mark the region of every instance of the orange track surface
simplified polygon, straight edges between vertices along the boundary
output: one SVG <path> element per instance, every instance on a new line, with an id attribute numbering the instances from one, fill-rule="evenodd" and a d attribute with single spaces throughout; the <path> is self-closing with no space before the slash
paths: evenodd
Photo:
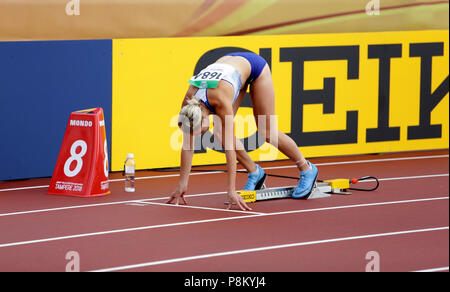
<path id="1" fill-rule="evenodd" d="M 380 178 L 380 187 L 374 192 L 353 191 L 351 196 L 334 195 L 330 198 L 310 200 L 283 199 L 253 203 L 249 212 L 225 209 L 226 173 L 197 173 L 191 175 L 187 206 L 164 205 L 178 181 L 176 172 L 141 171 L 137 173 L 136 193 L 124 193 L 124 183 L 120 174 L 111 174 L 110 195 L 96 198 L 84 198 L 46 195 L 49 178 L 12 182 L 0 182 L 0 271 L 65 271 L 68 261 L 65 257 L 68 251 L 79 252 L 81 271 L 169 271 L 202 272 L 341 271 L 364 271 L 369 261 L 366 257 L 368 252 L 375 251 L 380 255 L 380 271 L 448 270 L 449 262 L 449 161 L 448 150 L 311 159 L 318 167 L 320 179 L 363 177 L 369 175 Z M 297 171 L 289 161 L 260 163 L 267 173 L 282 175 L 297 176 Z M 295 185 L 295 180 L 268 177 L 268 187 Z M 246 174 L 238 174 L 238 187 L 245 185 Z M 354 187 L 370 187 L 374 183 L 362 182 Z"/>

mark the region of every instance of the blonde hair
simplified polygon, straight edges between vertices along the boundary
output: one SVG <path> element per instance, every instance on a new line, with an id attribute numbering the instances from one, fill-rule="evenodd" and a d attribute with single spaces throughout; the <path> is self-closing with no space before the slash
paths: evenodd
<path id="1" fill-rule="evenodd" d="M 182 128 L 183 131 L 188 132 L 192 132 L 200 127 L 202 123 L 202 116 L 201 101 L 197 98 L 193 98 L 188 100 L 188 104 L 183 107 L 182 108 L 179 114 L 178 122 L 178 126 Z"/>

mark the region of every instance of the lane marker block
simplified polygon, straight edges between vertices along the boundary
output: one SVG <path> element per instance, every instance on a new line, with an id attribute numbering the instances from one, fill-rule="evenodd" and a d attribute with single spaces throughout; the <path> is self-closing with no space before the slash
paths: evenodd
<path id="1" fill-rule="evenodd" d="M 109 194 L 109 167 L 104 116 L 102 107 L 72 112 L 69 119 L 63 141 L 47 194 L 86 197 L 100 196 Z"/>

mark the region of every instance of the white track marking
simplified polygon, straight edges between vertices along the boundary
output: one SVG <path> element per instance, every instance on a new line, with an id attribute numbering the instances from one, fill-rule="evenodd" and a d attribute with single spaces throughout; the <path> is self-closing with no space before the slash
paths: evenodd
<path id="1" fill-rule="evenodd" d="M 317 166 L 329 166 L 347 164 L 355 164 L 366 163 L 381 162 L 396 161 L 409 160 L 426 159 L 445 158 L 450 156 L 448 155 L 436 155 L 432 156 L 425 156 L 413 157 L 391 158 L 382 159 L 364 160 L 348 161 L 338 162 L 320 163 L 314 164 Z M 180 174 L 172 174 L 168 175 L 152 176 L 136 178 L 137 179 L 148 179 L 163 178 L 178 177 Z M 198 175 L 219 174 L 225 173 L 226 171 L 217 170 L 219 171 L 191 173 L 190 172 L 190 176 Z M 265 167 L 264 170 L 284 169 L 295 168 L 298 166 L 294 165 L 289 165 L 287 166 Z M 126 179 L 117 179 L 115 180 L 109 180 L 112 181 L 123 181 Z"/>
<path id="2" fill-rule="evenodd" d="M 449 200 L 448 196 L 444 197 L 438 197 L 430 198 L 416 199 L 396 201 L 380 202 L 374 203 L 358 204 L 352 205 L 336 206 L 319 208 L 311 209 L 293 210 L 289 211 L 274 212 L 270 213 L 265 213 L 265 215 L 282 215 L 300 213 L 314 212 L 323 211 L 354 208 L 376 206 L 391 205 L 398 204 L 413 203 L 430 201 L 441 200 Z"/>
<path id="3" fill-rule="evenodd" d="M 449 271 L 449 267 L 447 266 L 448 267 L 444 267 L 434 268 L 429 269 L 414 271 L 415 272 L 436 272 Z"/>
<path id="4" fill-rule="evenodd" d="M 105 206 L 123 204 L 131 204 L 144 202 L 149 201 L 154 201 L 167 200 L 171 197 L 158 197 L 156 198 L 143 199 L 135 200 L 130 200 L 111 202 L 105 203 L 91 204 L 61 207 L 34 210 L 13 212 L 0 214 L 0 217 L 3 217 L 17 215 L 21 215 L 37 213 L 46 212 L 50 212 L 66 210 L 82 208 L 93 207 Z M 417 176 L 405 177 L 384 178 L 380 178 L 379 181 L 407 180 L 408 179 L 420 179 L 427 178 L 442 177 L 449 176 L 448 172 L 447 174 L 437 174 Z M 185 198 L 202 197 L 202 196 L 219 195 L 225 194 L 228 192 L 215 192 L 205 193 L 186 195 Z M 358 183 L 372 182 L 375 180 L 367 180 Z"/>
<path id="5" fill-rule="evenodd" d="M 43 188 L 47 188 L 50 186 L 48 185 L 43 185 L 39 186 L 34 186 L 24 187 L 12 188 L 4 189 L 0 189 L 0 193 L 1 192 L 15 191 L 22 190 L 36 189 Z"/>
<path id="6" fill-rule="evenodd" d="M 441 197 L 411 200 L 383 202 L 363 204 L 359 204 L 322 208 L 287 211 L 272 213 L 245 215 L 233 217 L 225 217 L 210 219 L 180 222 L 156 225 L 143 226 L 139 227 L 112 230 L 88 233 L 41 239 L 17 242 L 6 243 L 0 244 L 0 248 L 32 244 L 62 240 L 78 238 L 95 236 L 119 233 L 135 231 L 149 230 L 151 229 L 164 228 L 197 224 L 216 222 L 235 220 L 260 217 L 275 216 L 299 213 L 312 212 L 352 208 L 376 206 L 396 204 L 402 204 L 436 200 L 447 200 L 450 198 L 448 197 Z"/>
<path id="7" fill-rule="evenodd" d="M 430 156 L 404 157 L 398 158 L 387 158 L 383 159 L 363 160 L 347 161 L 339 162 L 319 163 L 315 166 L 327 166 L 347 164 L 354 164 L 367 163 L 380 162 L 397 161 L 408 160 L 427 159 L 444 158 L 448 158 L 450 155 L 432 155 Z M 42 188 L 48 188 L 50 185 L 44 185 L 40 186 L 35 186 L 14 188 L 4 189 L 0 189 L 0 192 L 5 192 L 12 191 L 33 189 Z M 170 174 L 168 175 L 164 175 L 141 177 L 136 177 L 136 180 L 155 179 L 175 177 L 179 177 L 179 174 Z M 210 172 L 205 172 L 191 173 L 190 176 L 201 175 L 217 174 L 221 174 L 226 171 L 212 171 Z M 268 170 L 279 169 L 294 168 L 298 167 L 294 165 L 288 165 L 290 166 L 267 167 L 262 169 Z M 108 182 L 120 182 L 126 179 L 112 179 Z"/>
<path id="8" fill-rule="evenodd" d="M 147 262 L 138 264 L 128 265 L 95 270 L 91 272 L 109 272 L 133 269 L 153 266 L 167 264 L 183 262 L 225 256 L 249 253 L 259 252 L 271 250 L 296 247 L 314 245 L 356 240 L 392 236 L 417 233 L 437 231 L 448 230 L 448 226 L 440 227 L 423 229 L 407 230 L 392 232 L 372 234 L 363 235 L 347 237 L 324 239 L 326 240 L 320 240 L 304 242 L 299 242 L 286 244 L 267 246 L 246 249 L 225 251 L 225 252 L 212 253 L 186 257 L 176 258 L 164 260 Z"/>
<path id="9" fill-rule="evenodd" d="M 174 223 L 155 225 L 146 226 L 130 228 L 104 231 L 80 234 L 49 238 L 33 240 L 17 242 L 8 243 L 0 244 L 0 248 L 32 244 L 70 239 L 87 237 L 119 233 L 137 231 L 154 229 L 161 228 L 180 226 L 196 224 L 232 220 L 237 219 L 257 217 L 262 215 L 242 215 L 244 216 L 210 219 L 191 221 L 187 221 Z"/>
<path id="10" fill-rule="evenodd" d="M 17 215 L 21 215 L 37 213 L 46 212 L 50 212 L 66 210 L 82 208 L 95 207 L 114 205 L 125 204 L 129 205 L 130 204 L 139 204 L 143 202 L 150 201 L 168 200 L 171 197 L 157 197 L 159 198 L 154 198 L 135 200 L 131 200 L 111 202 L 105 203 L 91 204 L 71 206 L 42 209 L 32 210 L 26 211 L 22 211 L 7 213 L 0 214 L 0 217 L 3 217 Z M 197 194 L 189 195 L 184 196 L 186 197 L 194 197 L 214 195 L 222 194 L 226 194 L 228 192 L 213 192 L 209 193 Z"/>
<path id="11" fill-rule="evenodd" d="M 94 207 L 105 206 L 123 204 L 141 203 L 140 202 L 140 200 L 130 200 L 128 201 L 121 201 L 105 203 L 91 204 L 81 205 L 62 207 L 51 208 L 45 209 L 41 209 L 25 211 L 22 211 L 7 213 L 0 214 L 0 217 L 3 217 L 17 215 L 21 215 L 37 213 L 50 212 L 66 210 L 82 208 Z M 168 196 L 167 199 L 169 198 Z"/>
<path id="12" fill-rule="evenodd" d="M 318 163 L 314 165 L 319 166 L 332 166 L 336 165 L 353 164 L 370 163 L 379 162 L 400 161 L 409 160 L 428 159 L 443 158 L 447 158 L 450 156 L 448 155 L 434 155 L 432 156 L 426 156 L 410 157 L 390 158 L 378 159 L 366 160 L 344 161 L 338 162 Z M 298 166 L 292 166 L 288 165 L 290 166 L 283 166 L 264 168 L 265 169 L 276 169 L 291 168 L 295 168 Z"/>
<path id="13" fill-rule="evenodd" d="M 420 179 L 425 178 L 442 177 L 449 176 L 449 174 L 447 172 L 446 174 L 443 174 L 427 175 L 413 176 L 405 177 L 389 178 L 385 178 L 379 179 L 381 181 L 390 181 L 395 180 L 412 179 Z"/>
<path id="14" fill-rule="evenodd" d="M 240 213 L 249 214 L 262 215 L 267 213 L 265 213 L 239 210 L 227 209 L 223 209 L 207 207 L 184 205 L 178 204 L 180 205 L 172 204 L 159 203 L 153 202 L 147 202 L 143 201 L 139 203 L 162 206 L 171 207 L 190 208 L 196 209 L 209 210 L 215 211 L 230 212 Z"/>

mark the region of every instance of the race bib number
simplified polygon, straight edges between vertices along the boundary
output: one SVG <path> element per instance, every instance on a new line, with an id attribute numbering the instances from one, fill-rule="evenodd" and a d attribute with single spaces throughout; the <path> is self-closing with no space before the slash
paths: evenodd
<path id="1" fill-rule="evenodd" d="M 200 73 L 192 77 L 189 81 L 190 84 L 197 87 L 201 89 L 213 88 L 217 88 L 219 82 L 223 77 L 223 70 L 208 67 L 200 72 Z"/>

